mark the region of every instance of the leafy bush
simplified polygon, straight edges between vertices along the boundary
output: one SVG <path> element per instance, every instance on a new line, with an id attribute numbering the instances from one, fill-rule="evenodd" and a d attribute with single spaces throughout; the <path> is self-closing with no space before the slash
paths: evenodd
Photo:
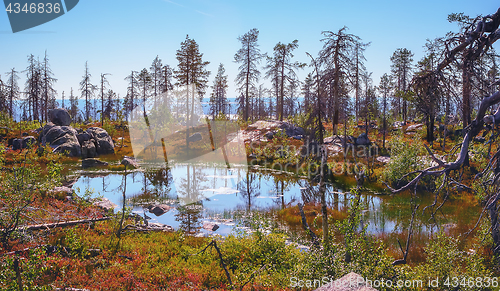
<path id="1" fill-rule="evenodd" d="M 489 161 L 490 157 L 489 146 L 491 146 L 487 143 L 471 143 L 469 150 L 470 161 L 475 164 L 475 166 L 479 169 L 485 169 Z"/>
<path id="2" fill-rule="evenodd" d="M 24 288 L 23 290 L 53 290 L 53 288 L 40 281 L 46 271 L 47 271 L 46 264 L 47 259 L 42 249 L 36 249 L 29 252 L 25 259 L 19 259 L 19 264 L 21 271 L 21 282 Z M 0 290 L 20 290 L 14 269 L 14 257 L 4 257 L 0 262 Z"/>
<path id="3" fill-rule="evenodd" d="M 50 179 L 47 179 L 47 173 L 43 172 L 39 164 L 30 157 L 29 153 L 35 151 L 31 149 L 23 151 L 22 155 L 16 156 L 15 165 L 0 172 L 0 241 L 4 249 L 10 249 L 9 240 L 11 235 L 15 232 L 18 227 L 31 218 L 28 213 L 34 210 L 29 207 L 37 196 L 41 196 L 54 187 L 60 180 L 60 172 L 61 168 L 55 163 L 50 163 L 47 167 L 47 171 Z"/>
<path id="4" fill-rule="evenodd" d="M 382 173 L 382 180 L 395 186 L 407 183 L 410 179 L 404 176 L 414 171 L 420 169 L 423 165 L 423 159 L 418 156 L 425 154 L 417 139 L 405 140 L 401 135 L 393 137 L 390 143 L 390 148 L 391 158 L 389 162 Z"/>
<path id="5" fill-rule="evenodd" d="M 357 201 L 351 201 L 347 219 L 335 222 L 335 227 L 340 233 L 340 240 L 332 242 L 322 249 L 312 248 L 310 252 L 305 254 L 301 262 L 300 267 L 296 268 L 298 277 L 308 280 L 322 280 L 322 278 L 326 278 L 328 282 L 339 278 L 351 272 L 355 272 L 364 278 L 370 280 L 389 280 L 396 281 L 402 279 L 404 276 L 397 267 L 392 266 L 393 259 L 388 256 L 385 250 L 383 243 L 366 233 L 366 224 L 363 229 L 359 230 L 361 210 Z M 336 229 L 332 229 L 332 234 Z"/>
<path id="6" fill-rule="evenodd" d="M 425 282 L 438 279 L 439 285 L 442 289 L 457 290 L 493 290 L 498 288 L 490 288 L 485 285 L 487 278 L 494 278 L 493 274 L 485 265 L 480 255 L 474 250 L 464 251 L 459 249 L 459 239 L 450 237 L 443 233 L 439 233 L 433 240 L 430 240 L 425 250 L 427 257 L 425 262 L 413 268 L 409 273 L 409 277 Z M 491 280 L 490 287 L 493 285 Z"/>
<path id="7" fill-rule="evenodd" d="M 264 236 L 253 235 L 247 236 L 227 236 L 222 245 L 222 252 L 226 261 L 231 269 L 234 269 L 234 283 L 240 286 L 248 281 L 253 281 L 252 274 L 254 274 L 256 284 L 271 286 L 275 288 L 286 288 L 290 283 L 290 274 L 295 268 L 301 255 L 300 251 L 292 245 L 286 245 L 286 240 L 285 236 L 276 233 L 272 233 Z"/>
<path id="8" fill-rule="evenodd" d="M 115 122 L 112 122 L 110 119 L 106 118 L 105 117 L 104 124 L 102 127 L 111 137 L 116 138 L 118 135 L 118 133 L 115 127 Z"/>

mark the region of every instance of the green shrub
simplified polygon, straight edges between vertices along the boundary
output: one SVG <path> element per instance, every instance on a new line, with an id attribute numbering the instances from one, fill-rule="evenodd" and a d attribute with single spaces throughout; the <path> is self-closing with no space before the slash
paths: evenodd
<path id="1" fill-rule="evenodd" d="M 247 236 L 228 236 L 222 244 L 222 252 L 229 268 L 235 270 L 233 282 L 240 286 L 248 281 L 254 281 L 259 284 L 266 286 L 272 286 L 278 289 L 286 288 L 290 283 L 290 277 L 297 265 L 302 253 L 292 245 L 286 245 L 286 240 L 285 236 L 275 233 L 271 233 L 264 236 L 253 235 Z M 254 280 L 252 280 L 252 274 L 254 274 Z"/>
<path id="2" fill-rule="evenodd" d="M 23 286 L 23 290 L 53 290 L 52 286 L 48 286 L 41 281 L 42 278 L 47 269 L 46 264 L 47 259 L 42 249 L 30 250 L 25 258 L 19 258 L 19 264 L 21 272 L 21 282 Z M 7 256 L 0 260 L 0 290 L 11 290 L 15 291 L 20 290 L 17 282 L 16 274 L 14 271 L 14 257 Z"/>
<path id="3" fill-rule="evenodd" d="M 497 288 L 490 288 L 486 285 L 487 278 L 494 278 L 493 274 L 485 265 L 482 258 L 476 251 L 472 249 L 464 251 L 459 248 L 459 239 L 450 237 L 443 233 L 439 233 L 433 240 L 430 240 L 424 251 L 427 255 L 425 262 L 413 268 L 409 273 L 409 277 L 413 279 L 421 280 L 427 284 L 430 280 L 438 280 L 441 290 L 497 290 Z M 490 281 L 490 287 L 495 284 Z M 496 280 L 498 288 L 500 284 Z"/>
<path id="4" fill-rule="evenodd" d="M 375 238 L 366 233 L 366 224 L 363 229 L 359 230 L 361 210 L 357 201 L 351 201 L 347 219 L 335 222 L 335 228 L 331 228 L 331 233 L 335 233 L 337 229 L 340 233 L 340 237 L 337 241 L 333 240 L 325 249 L 311 248 L 310 252 L 306 253 L 297 270 L 297 277 L 307 280 L 322 280 L 328 282 L 335 280 L 351 272 L 354 272 L 369 280 L 390 280 L 392 281 L 403 280 L 404 274 L 396 267 L 392 266 L 393 259 L 387 255 L 383 243 Z M 376 288 L 383 291 L 386 288 Z"/>
<path id="5" fill-rule="evenodd" d="M 3 249 L 10 249 L 10 238 L 13 233 L 16 232 L 18 227 L 31 220 L 30 213 L 36 210 L 29 206 L 33 203 L 35 198 L 44 194 L 49 190 L 53 189 L 59 183 L 61 168 L 57 163 L 51 163 L 47 165 L 47 170 L 48 174 L 43 171 L 37 161 L 32 158 L 34 149 L 27 149 L 22 154 L 14 157 L 15 158 L 13 166 L 5 170 L 0 172 L 0 239 Z M 4 166 L 0 163 L 0 167 Z M 49 174 L 49 179 L 46 178 Z"/>
<path id="6" fill-rule="evenodd" d="M 382 180 L 394 186 L 405 184 L 411 180 L 407 177 L 403 177 L 407 174 L 424 167 L 426 163 L 418 156 L 422 156 L 424 152 L 422 145 L 415 138 L 411 140 L 406 140 L 401 136 L 394 136 L 389 144 L 390 148 L 391 158 L 389 162 L 382 173 Z"/>

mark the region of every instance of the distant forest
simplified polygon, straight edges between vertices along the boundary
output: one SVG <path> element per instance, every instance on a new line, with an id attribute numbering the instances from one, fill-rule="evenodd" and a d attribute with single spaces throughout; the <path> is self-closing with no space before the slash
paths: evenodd
<path id="1" fill-rule="evenodd" d="M 367 71 L 364 53 L 370 44 L 354 34 L 349 34 L 347 26 L 335 31 L 323 31 L 321 41 L 323 45 L 321 50 L 315 54 L 308 54 L 310 63 L 301 63 L 294 60 L 294 50 L 298 48 L 299 41 L 295 40 L 290 43 L 277 43 L 272 52 L 262 53 L 259 48 L 259 30 L 254 28 L 237 38 L 241 46 L 234 56 L 234 62 L 239 65 L 238 74 L 232 77 L 238 89 L 237 105 L 239 118 L 245 121 L 267 118 L 286 119 L 300 114 L 321 131 L 323 121 L 335 125 L 350 122 L 369 124 L 376 122 L 386 128 L 388 123 L 398 120 L 405 122 L 418 120 L 426 123 L 429 128 L 433 128 L 436 121 L 444 121 L 450 116 L 460 120 L 464 127 L 469 125 L 483 98 L 491 95 L 498 90 L 499 69 L 498 64 L 499 57 L 491 45 L 499 36 L 493 33 L 486 37 L 487 27 L 482 27 L 480 32 L 477 23 L 485 23 L 481 17 L 472 18 L 461 13 L 448 15 L 448 21 L 457 23 L 457 31 L 425 42 L 425 56 L 420 60 L 414 60 L 414 54 L 406 48 L 397 48 L 390 57 L 392 69 L 377 80 L 372 80 L 372 73 Z M 48 121 L 48 109 L 64 106 L 76 121 L 126 118 L 136 106 L 143 106 L 148 101 L 167 102 L 168 92 L 187 85 L 194 85 L 200 101 L 209 93 L 210 101 L 210 115 L 214 118 L 229 115 L 227 90 L 229 80 L 224 65 L 220 64 L 211 85 L 208 80 L 211 74 L 205 67 L 210 63 L 203 59 L 203 54 L 195 40 L 187 36 L 176 53 L 177 64 L 173 66 L 166 64 L 157 56 L 149 66 L 139 71 L 132 70 L 125 79 L 128 84 L 126 96 L 120 97 L 111 89 L 107 79 L 107 73 L 100 74 L 98 83 L 92 83 L 89 66 L 85 62 L 82 79 L 70 92 L 62 92 L 59 97 L 55 88 L 57 79 L 51 69 L 47 51 L 41 59 L 31 54 L 27 59 L 27 67 L 21 71 L 10 69 L 0 81 L 0 111 L 12 117 L 16 112 L 24 120 Z M 300 69 L 310 71 L 303 80 L 299 80 L 297 73 Z M 266 88 L 260 81 L 267 79 L 271 88 Z M 25 75 L 25 84 L 19 84 L 20 75 Z M 433 140 L 433 131 L 429 130 L 427 140 Z M 481 37 L 489 40 L 482 44 Z M 56 99 L 62 100 L 63 104 L 57 104 Z M 84 106 L 78 107 L 79 102 L 83 102 Z"/>

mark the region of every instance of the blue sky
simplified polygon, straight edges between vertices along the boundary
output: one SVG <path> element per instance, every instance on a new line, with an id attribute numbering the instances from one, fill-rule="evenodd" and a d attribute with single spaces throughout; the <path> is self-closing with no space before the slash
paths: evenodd
<path id="1" fill-rule="evenodd" d="M 378 84 L 381 75 L 390 71 L 390 57 L 397 48 L 407 48 L 414 52 L 415 63 L 423 56 L 423 46 L 426 40 L 445 35 L 449 31 L 457 31 L 456 25 L 447 22 L 447 15 L 454 12 L 462 12 L 471 16 L 495 13 L 499 6 L 495 1 L 442 1 L 438 0 L 404 1 L 387 0 L 381 1 L 294 1 L 183 0 L 124 0 L 120 1 L 102 0 L 82 0 L 73 10 L 50 22 L 23 32 L 12 34 L 6 11 L 0 11 L 0 75 L 5 81 L 5 73 L 14 67 L 19 71 L 26 69 L 28 55 L 33 54 L 41 59 L 47 49 L 53 71 L 58 81 L 55 86 L 59 96 L 63 90 L 67 97 L 71 86 L 79 96 L 78 86 L 84 71 L 84 65 L 87 60 L 94 84 L 98 84 L 100 73 L 111 73 L 108 77 L 111 88 L 123 97 L 127 91 L 124 79 L 131 71 L 149 67 L 157 54 L 165 64 L 175 67 L 177 63 L 174 55 L 187 34 L 197 41 L 211 72 L 210 85 L 215 75 L 219 63 L 223 63 L 229 76 L 229 97 L 236 97 L 234 81 L 238 65 L 233 62 L 234 55 L 240 46 L 237 37 L 255 27 L 260 30 L 259 42 L 261 51 L 270 53 L 277 42 L 289 43 L 297 38 L 299 47 L 295 52 L 295 60 L 309 63 L 308 52 L 315 56 L 321 48 L 321 32 L 325 30 L 336 31 L 345 25 L 349 28 L 348 32 L 360 36 L 364 42 L 371 42 L 365 53 L 367 70 L 373 73 L 374 84 Z M 307 68 L 298 75 L 303 79 L 312 68 Z M 24 72 L 21 80 L 23 88 L 25 79 Z M 267 79 L 260 82 L 267 84 Z"/>

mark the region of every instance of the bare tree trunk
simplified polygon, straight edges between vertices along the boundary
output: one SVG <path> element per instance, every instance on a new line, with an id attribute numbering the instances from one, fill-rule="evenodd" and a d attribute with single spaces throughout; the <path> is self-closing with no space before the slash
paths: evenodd
<path id="1" fill-rule="evenodd" d="M 490 217 L 491 227 L 491 233 L 494 245 L 494 249 L 493 250 L 496 255 L 500 255 L 500 234 L 499 229 L 498 214 L 497 203 L 500 197 L 500 193 L 496 193 L 495 195 L 496 195 L 495 199 L 488 205 L 488 209 Z"/>
<path id="2" fill-rule="evenodd" d="M 320 178 L 320 182 L 319 189 L 321 197 L 321 202 L 322 208 L 321 206 L 322 216 L 322 221 L 323 239 L 323 243 L 324 249 L 327 249 L 329 243 L 328 226 L 328 219 L 326 199 L 326 186 L 324 180 L 325 175 L 324 170 L 326 162 L 326 154 L 324 151 L 322 145 L 320 149 L 321 155 L 321 163 Z"/>
<path id="3" fill-rule="evenodd" d="M 467 55 L 465 58 L 464 56 L 464 61 L 462 71 L 462 79 L 463 83 L 462 92 L 462 109 L 463 127 L 464 129 L 469 125 L 471 121 L 470 102 L 471 88 L 470 77 L 470 64 Z"/>

